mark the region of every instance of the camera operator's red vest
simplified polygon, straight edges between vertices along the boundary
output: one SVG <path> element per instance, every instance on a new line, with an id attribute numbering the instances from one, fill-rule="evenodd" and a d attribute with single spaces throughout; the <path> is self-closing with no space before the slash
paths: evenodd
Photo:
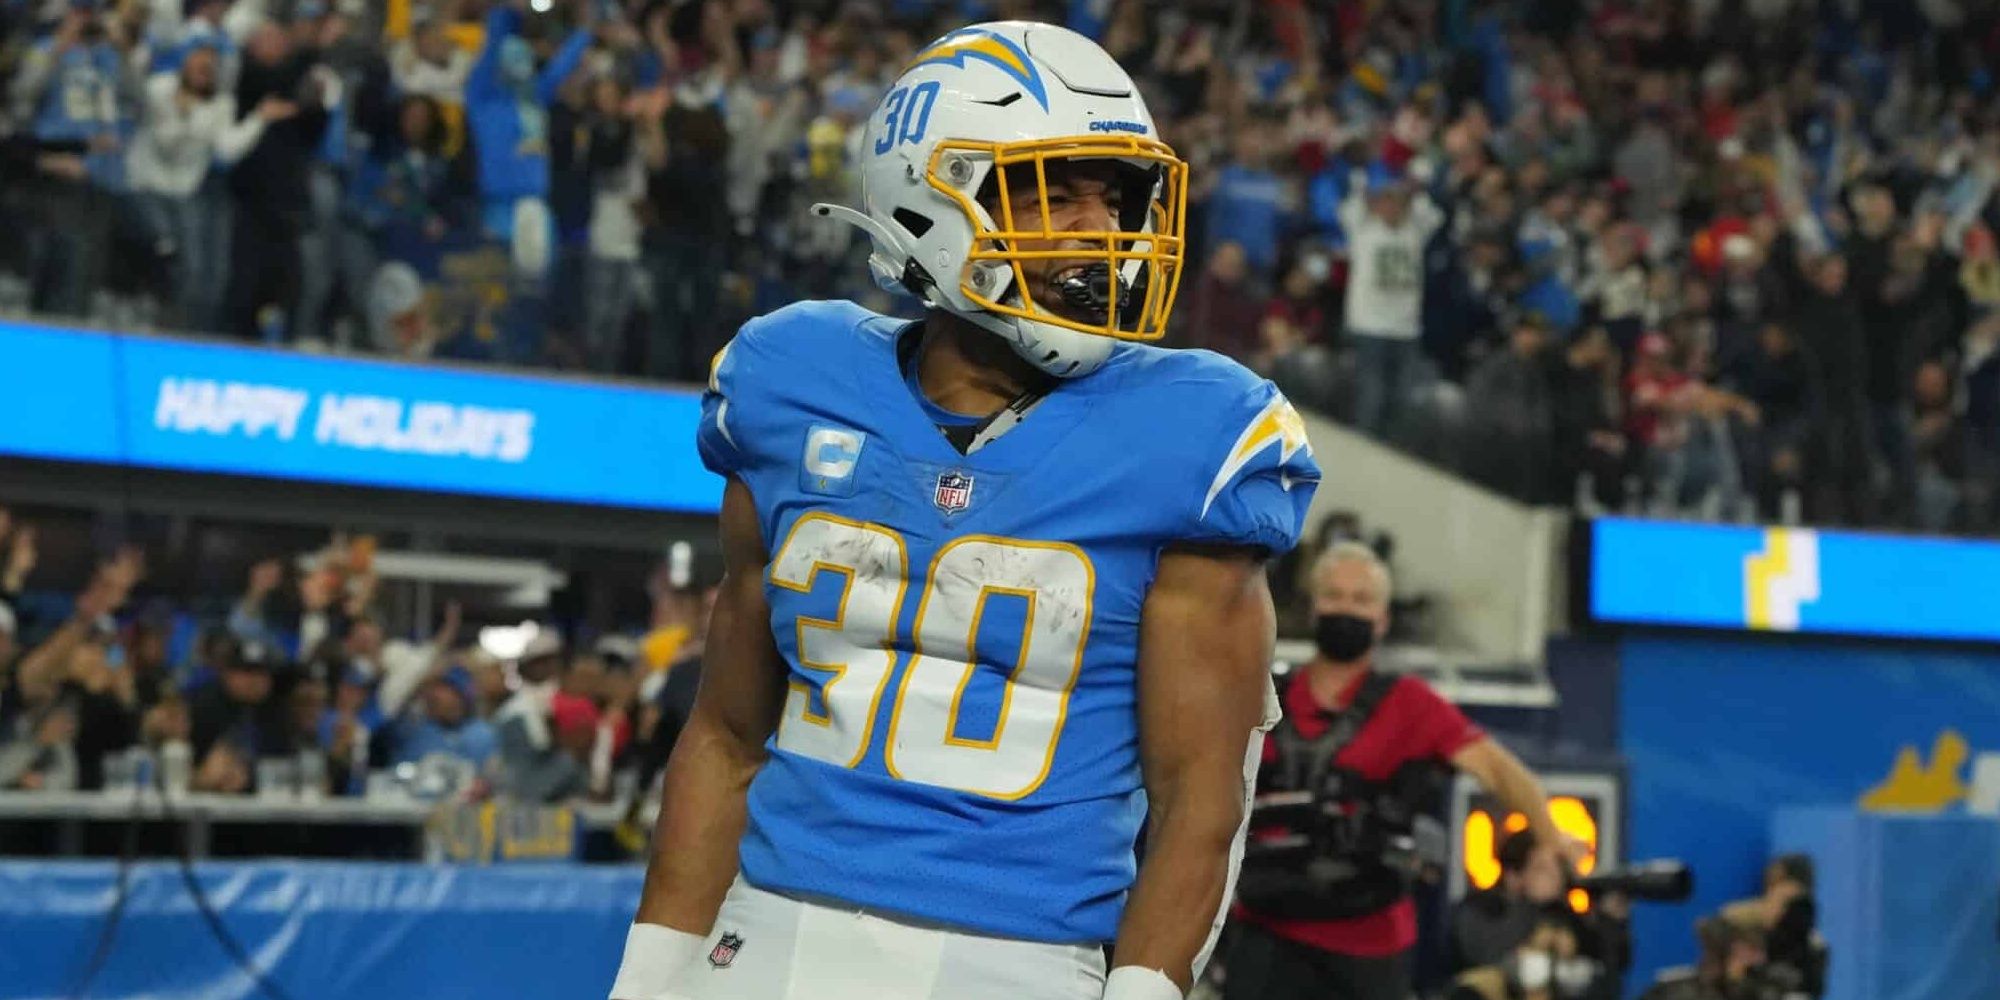
<path id="1" fill-rule="evenodd" d="M 1360 729 L 1333 756 L 1332 765 L 1376 783 L 1388 780 L 1406 764 L 1416 761 L 1445 761 L 1486 734 L 1418 677 L 1398 676 Z M 1236 918 L 1259 926 L 1280 937 L 1331 952 L 1364 957 L 1392 955 L 1411 947 L 1416 941 L 1415 905 L 1405 895 L 1381 909 L 1354 917 L 1327 919 L 1282 916 L 1258 912 L 1239 904 L 1234 911 Z M 1282 694 L 1287 723 L 1306 741 L 1323 737 L 1333 722 L 1312 696 L 1304 669 L 1294 672 Z M 1362 674 L 1338 696 L 1339 708 L 1352 705 L 1371 672 Z M 1276 764 L 1280 753 L 1275 741 L 1265 741 L 1264 762 Z M 1262 833 L 1254 823 L 1249 837 L 1254 841 Z"/>

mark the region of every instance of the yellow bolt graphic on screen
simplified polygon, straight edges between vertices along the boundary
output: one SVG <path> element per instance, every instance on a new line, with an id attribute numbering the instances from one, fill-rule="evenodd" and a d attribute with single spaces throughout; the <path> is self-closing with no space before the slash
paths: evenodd
<path id="1" fill-rule="evenodd" d="M 1821 597 L 1817 532 L 1805 529 L 1771 528 L 1766 530 L 1764 550 L 1744 557 L 1745 624 L 1753 630 L 1796 631 L 1799 627 L 1801 606 L 1817 601 Z"/>

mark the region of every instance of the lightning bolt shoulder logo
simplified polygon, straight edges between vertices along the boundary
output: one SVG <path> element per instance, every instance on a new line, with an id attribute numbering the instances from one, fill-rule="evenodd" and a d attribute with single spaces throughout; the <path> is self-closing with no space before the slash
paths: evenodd
<path id="1" fill-rule="evenodd" d="M 944 64 L 964 69 L 968 60 L 976 60 L 996 67 L 1020 84 L 1046 111 L 1049 107 L 1047 91 L 1038 69 L 1025 51 L 1010 39 L 985 29 L 969 28 L 946 35 L 914 58 L 903 72 L 928 64 Z"/>
<path id="2" fill-rule="evenodd" d="M 1820 580 L 1817 533 L 1808 529 L 1772 528 L 1766 530 L 1764 550 L 1744 557 L 1745 620 L 1747 627 L 1757 630 L 1796 631 L 1800 626 L 1800 607 L 1816 602 L 1820 596 Z"/>
<path id="3" fill-rule="evenodd" d="M 1227 459 L 1215 475 L 1207 492 L 1201 512 L 1204 519 L 1220 491 L 1256 457 L 1268 448 L 1275 446 L 1279 449 L 1278 461 L 1281 466 L 1302 451 L 1310 456 L 1311 450 L 1303 421 L 1295 409 L 1281 396 L 1274 396 L 1268 404 L 1249 422 L 1234 444 Z M 1288 491 L 1296 481 L 1281 471 L 1281 486 Z"/>

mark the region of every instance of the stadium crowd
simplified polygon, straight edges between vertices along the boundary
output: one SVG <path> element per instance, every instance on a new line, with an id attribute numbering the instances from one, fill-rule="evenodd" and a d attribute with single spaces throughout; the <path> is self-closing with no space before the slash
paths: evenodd
<path id="1" fill-rule="evenodd" d="M 2000 268 L 1992 190 L 2000 171 L 2000 122 L 1991 111 L 2000 23 L 1990 5 L 1951 0 L 1377 0 L 1322 4 L 1212 0 L 796 0 L 338 0 L 9 0 L 1 4 L 1 215 L 9 229 L 0 303 L 122 326 L 165 326 L 308 346 L 552 365 L 690 381 L 738 321 L 801 296 L 850 296 L 889 311 L 911 307 L 868 286 L 854 233 L 804 216 L 811 200 L 852 200 L 859 133 L 887 84 L 929 38 L 969 20 L 1026 16 L 1062 22 L 1099 40 L 1139 78 L 1163 135 L 1194 165 L 1193 246 L 1172 340 L 1225 351 L 1274 376 L 1297 399 L 1526 501 L 1692 516 L 1986 531 L 2000 512 Z"/>
<path id="2" fill-rule="evenodd" d="M 80 593 L 52 602 L 33 578 L 39 558 L 35 527 L 0 512 L 0 790 L 99 790 L 147 779 L 194 792 L 250 795 L 272 780 L 309 797 L 396 794 L 428 799 L 480 800 L 495 795 L 530 803 L 618 802 L 630 807 L 663 764 L 691 704 L 706 610 L 702 590 L 657 585 L 650 627 L 637 636 L 610 636 L 582 649 L 568 647 L 552 629 L 516 634 L 518 648 L 497 651 L 462 631 L 459 610 L 451 605 L 421 643 L 386 637 L 368 539 L 336 542 L 304 559 L 305 570 L 290 573 L 278 558 L 258 563 L 224 619 L 191 614 L 183 598 L 146 589 L 146 555 L 130 546 L 103 562 Z M 161 768 L 156 778 L 136 772 L 141 756 Z"/>

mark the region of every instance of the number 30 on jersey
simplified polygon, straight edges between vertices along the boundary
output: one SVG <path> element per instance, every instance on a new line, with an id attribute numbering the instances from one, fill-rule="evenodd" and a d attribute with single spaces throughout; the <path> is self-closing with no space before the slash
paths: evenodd
<path id="1" fill-rule="evenodd" d="M 893 777 L 1004 799 L 1019 799 L 1035 791 L 1049 774 L 1090 628 L 1095 569 L 1084 552 L 1073 545 L 973 535 L 952 540 L 939 550 L 924 575 L 913 578 L 904 539 L 889 528 L 814 512 L 797 520 L 770 566 L 769 579 L 777 587 L 808 594 L 825 572 L 844 577 L 837 609 L 831 620 L 799 616 L 794 623 L 799 666 L 833 675 L 818 686 L 820 713 L 806 681 L 793 680 L 777 738 L 778 748 L 852 768 L 864 758 L 879 711 L 891 712 L 884 762 Z M 956 736 L 961 701 L 978 668 L 974 647 L 987 601 L 997 594 L 1023 599 L 1027 612 L 1019 659 L 1010 670 L 990 739 Z M 919 589 L 911 659 L 895 691 L 887 691 L 896 663 L 896 624 L 913 584 Z"/>

